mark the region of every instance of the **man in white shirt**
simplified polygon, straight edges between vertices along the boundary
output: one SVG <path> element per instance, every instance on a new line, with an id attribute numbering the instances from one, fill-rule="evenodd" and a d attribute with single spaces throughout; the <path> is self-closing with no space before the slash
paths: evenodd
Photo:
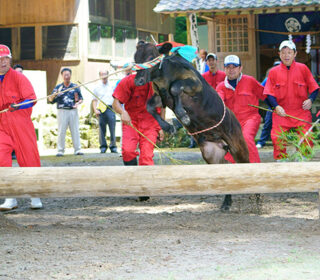
<path id="1" fill-rule="evenodd" d="M 100 149 L 101 153 L 106 153 L 108 146 L 106 140 L 106 126 L 108 125 L 110 133 L 110 144 L 109 146 L 111 153 L 117 153 L 116 141 L 115 130 L 116 122 L 116 118 L 115 114 L 112 110 L 113 98 L 112 96 L 113 92 L 113 87 L 109 84 L 107 76 L 109 74 L 107 70 L 102 70 L 98 73 L 100 77 L 106 77 L 102 78 L 100 83 L 94 90 L 94 94 L 98 97 L 93 99 L 92 104 L 94 113 L 99 120 L 99 135 Z M 103 104 L 104 103 L 109 106 L 107 107 Z M 103 102 L 98 101 L 102 100 Z"/>

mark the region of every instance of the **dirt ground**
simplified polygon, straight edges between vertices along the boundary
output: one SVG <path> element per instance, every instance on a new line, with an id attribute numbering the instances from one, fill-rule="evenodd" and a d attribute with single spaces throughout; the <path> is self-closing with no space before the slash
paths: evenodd
<path id="1" fill-rule="evenodd" d="M 233 195 L 233 205 L 230 213 L 224 213 L 219 210 L 223 196 L 191 196 L 153 197 L 147 202 L 138 202 L 135 197 L 119 198 L 111 197 L 57 198 L 43 199 L 44 208 L 40 210 L 30 210 L 30 199 L 19 199 L 19 208 L 0 214 L 0 279 L 164 279 L 168 280 L 183 279 L 298 279 L 320 280 L 320 224 L 318 206 L 318 195 L 314 193 L 293 193 L 289 194 L 263 194 L 262 205 L 258 207 L 253 197 L 248 195 Z M 113 154 L 86 154 L 82 157 L 69 155 L 59 159 L 53 156 L 42 157 L 42 166 L 105 165 L 122 165 L 121 157 Z M 197 164 L 203 163 L 199 151 L 186 149 L 172 152 L 171 157 L 190 161 Z M 264 148 L 260 153 L 263 162 L 272 161 L 272 151 Z M 161 164 L 169 164 L 164 159 Z"/>

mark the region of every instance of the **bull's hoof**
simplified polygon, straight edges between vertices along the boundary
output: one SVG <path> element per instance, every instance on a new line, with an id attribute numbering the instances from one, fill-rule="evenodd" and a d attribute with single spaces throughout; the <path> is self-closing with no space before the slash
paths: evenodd
<path id="1" fill-rule="evenodd" d="M 232 204 L 232 200 L 231 195 L 226 195 L 223 202 L 222 206 L 220 208 L 221 211 L 226 212 L 230 210 Z"/>

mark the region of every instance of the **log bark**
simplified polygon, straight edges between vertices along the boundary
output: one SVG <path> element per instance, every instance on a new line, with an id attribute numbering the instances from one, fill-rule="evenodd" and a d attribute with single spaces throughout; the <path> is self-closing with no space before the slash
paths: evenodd
<path id="1" fill-rule="evenodd" d="M 18 167 L 12 168 L 0 167 L 0 197 L 71 197 L 94 196 L 146 196 L 179 195 L 201 195 L 234 194 L 294 192 L 317 192 L 320 188 L 320 162 L 304 162 L 302 163 L 277 163 L 243 164 L 199 165 L 141 166 L 116 166 L 94 167 L 28 167 L 22 168 Z"/>

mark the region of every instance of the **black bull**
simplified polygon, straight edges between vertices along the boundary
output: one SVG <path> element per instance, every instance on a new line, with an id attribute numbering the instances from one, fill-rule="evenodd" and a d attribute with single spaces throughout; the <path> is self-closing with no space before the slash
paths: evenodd
<path id="1" fill-rule="evenodd" d="M 135 63 L 142 63 L 153 59 L 160 55 L 160 53 L 165 54 L 162 62 L 151 68 L 137 71 L 135 82 L 137 86 L 142 85 L 152 81 L 155 93 L 152 98 L 148 100 L 147 107 L 148 112 L 156 119 L 163 130 L 169 132 L 174 132 L 173 126 L 168 123 L 157 114 L 156 107 L 166 107 L 170 108 L 189 133 L 201 131 L 214 126 L 221 122 L 217 127 L 200 133 L 193 136 L 198 144 L 205 161 L 210 164 L 225 163 L 224 156 L 229 151 L 237 163 L 249 163 L 249 157 L 248 149 L 242 133 L 241 126 L 233 113 L 227 108 L 225 108 L 223 102 L 215 90 L 211 87 L 191 64 L 183 58 L 177 54 L 167 55 L 172 46 L 168 43 L 163 45 L 159 50 L 153 44 L 145 43 L 138 46 L 135 55 Z M 231 204 L 231 195 L 227 195 L 221 208 L 228 210 Z"/>

